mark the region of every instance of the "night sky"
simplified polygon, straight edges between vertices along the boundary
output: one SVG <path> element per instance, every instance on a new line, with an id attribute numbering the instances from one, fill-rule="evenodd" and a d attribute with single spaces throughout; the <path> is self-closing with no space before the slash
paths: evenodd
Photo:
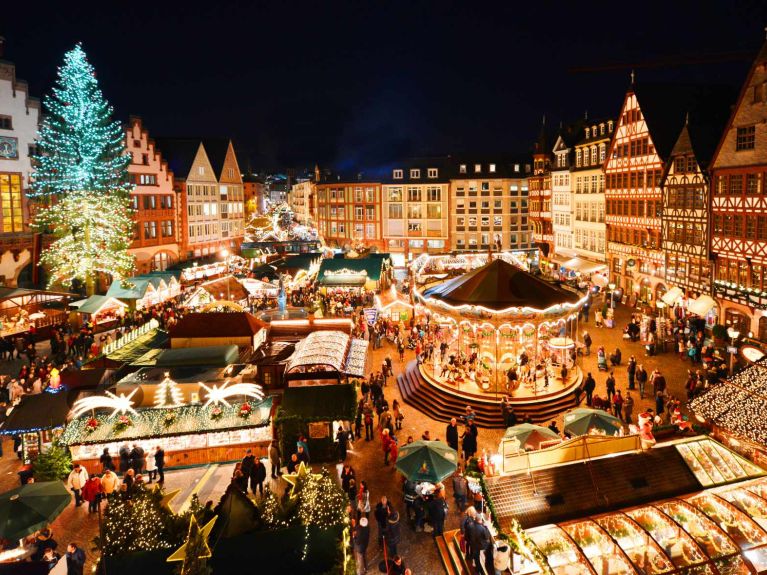
<path id="1" fill-rule="evenodd" d="M 34 96 L 48 92 L 64 52 L 80 40 L 95 67 L 103 90 L 120 119 L 139 114 L 154 136 L 230 136 L 235 140 L 243 168 L 281 168 L 313 165 L 360 166 L 412 155 L 526 152 L 535 138 L 544 112 L 551 128 L 589 113 L 591 118 L 617 115 L 633 67 L 639 81 L 727 82 L 739 86 L 754 55 L 765 39 L 767 1 L 757 1 L 571 2 L 376 2 L 361 0 L 347 2 L 233 1 L 183 2 L 80 2 L 34 3 L 11 0 L 0 10 L 0 33 L 6 37 L 6 59 L 16 62 L 18 76 L 30 82 Z"/>

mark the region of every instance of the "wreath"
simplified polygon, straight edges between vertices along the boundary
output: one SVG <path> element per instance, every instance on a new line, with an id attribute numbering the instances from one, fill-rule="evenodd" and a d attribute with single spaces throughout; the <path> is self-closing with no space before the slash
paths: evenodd
<path id="1" fill-rule="evenodd" d="M 223 415 L 223 410 L 218 406 L 214 406 L 211 411 L 211 419 L 216 420 L 220 419 Z"/>
<path id="2" fill-rule="evenodd" d="M 114 425 L 114 430 L 116 434 L 123 431 L 132 425 L 132 420 L 126 415 L 121 415 L 117 420 Z"/>
<path id="3" fill-rule="evenodd" d="M 239 416 L 244 419 L 245 419 L 249 418 L 252 412 L 252 408 L 250 404 L 248 402 L 244 402 L 240 408 L 239 412 Z"/>
<path id="4" fill-rule="evenodd" d="M 86 422 L 86 432 L 90 434 L 91 433 L 92 433 L 98 428 L 100 424 L 98 420 L 92 417 Z"/>

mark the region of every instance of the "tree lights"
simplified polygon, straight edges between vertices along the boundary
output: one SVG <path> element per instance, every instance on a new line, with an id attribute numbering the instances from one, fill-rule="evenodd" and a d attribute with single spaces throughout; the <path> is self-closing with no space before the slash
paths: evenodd
<path id="1" fill-rule="evenodd" d="M 46 206 L 38 211 L 34 226 L 51 230 L 57 239 L 43 253 L 41 260 L 51 271 L 50 284 L 60 283 L 69 287 L 75 279 L 85 281 L 89 295 L 93 293 L 96 274 L 103 273 L 118 279 L 128 276 L 133 268 L 133 259 L 127 252 L 132 236 L 132 225 L 129 201 L 130 186 L 127 169 L 131 157 L 126 153 L 123 133 L 119 123 L 111 120 L 112 109 L 103 97 L 92 67 L 88 61 L 80 44 L 66 54 L 53 91 L 45 100 L 47 113 L 37 139 L 40 152 L 32 182 L 33 196 L 45 201 Z"/>
<path id="2" fill-rule="evenodd" d="M 160 408 L 165 408 L 178 407 L 184 404 L 184 399 L 183 394 L 178 384 L 170 378 L 166 371 L 164 378 L 155 391 L 154 402 L 155 407 Z"/>

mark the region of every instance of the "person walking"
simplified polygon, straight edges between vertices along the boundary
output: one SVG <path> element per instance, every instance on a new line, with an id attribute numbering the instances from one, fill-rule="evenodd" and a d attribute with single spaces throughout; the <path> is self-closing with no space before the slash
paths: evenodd
<path id="1" fill-rule="evenodd" d="M 353 537 L 353 542 L 358 575 L 366 573 L 368 568 L 366 555 L 370 537 L 370 533 L 369 520 L 365 517 L 359 518 L 359 523 L 354 532 Z"/>
<path id="2" fill-rule="evenodd" d="M 83 575 L 83 571 L 86 558 L 85 553 L 75 542 L 70 542 L 67 548 L 66 557 L 67 575 Z"/>
<path id="3" fill-rule="evenodd" d="M 164 456 L 165 458 L 165 453 L 161 446 L 157 445 L 153 457 L 158 476 L 158 483 L 162 486 L 164 483 L 164 471 L 165 463 Z"/>
<path id="4" fill-rule="evenodd" d="M 592 343 L 592 339 L 590 335 L 586 330 L 583 335 L 583 342 L 585 350 L 584 355 L 590 355 L 590 350 Z"/>
<path id="5" fill-rule="evenodd" d="M 73 468 L 68 477 L 67 484 L 68 488 L 72 490 L 75 496 L 75 507 L 79 507 L 83 503 L 83 499 L 81 493 L 88 479 L 88 474 L 84 467 L 82 467 L 79 463 L 75 463 Z"/>
<path id="6" fill-rule="evenodd" d="M 637 368 L 636 375 L 636 379 L 639 389 L 640 395 L 640 399 L 644 399 L 645 389 L 648 379 L 648 375 L 642 364 L 639 364 Z"/>
<path id="7" fill-rule="evenodd" d="M 387 466 L 389 465 L 389 460 L 392 448 L 393 439 L 391 438 L 390 433 L 388 428 L 384 428 L 381 433 L 382 444 L 382 448 L 384 456 L 384 465 Z"/>
<path id="8" fill-rule="evenodd" d="M 271 470 L 271 478 L 276 479 L 281 474 L 280 469 L 280 459 L 278 447 L 274 441 L 271 441 L 269 448 L 269 458 Z"/>

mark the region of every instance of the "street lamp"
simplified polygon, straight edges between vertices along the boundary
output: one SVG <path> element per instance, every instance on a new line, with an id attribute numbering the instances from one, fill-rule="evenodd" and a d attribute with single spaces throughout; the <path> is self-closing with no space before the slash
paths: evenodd
<path id="1" fill-rule="evenodd" d="M 729 375 L 732 376 L 733 372 L 734 365 L 735 351 L 735 343 L 739 336 L 740 336 L 740 332 L 730 327 L 727 331 L 728 336 L 731 338 L 730 357 Z"/>
<path id="2" fill-rule="evenodd" d="M 614 310 L 614 291 L 616 287 L 616 283 L 610 283 L 609 282 L 608 287 L 610 291 L 610 308 Z"/>

